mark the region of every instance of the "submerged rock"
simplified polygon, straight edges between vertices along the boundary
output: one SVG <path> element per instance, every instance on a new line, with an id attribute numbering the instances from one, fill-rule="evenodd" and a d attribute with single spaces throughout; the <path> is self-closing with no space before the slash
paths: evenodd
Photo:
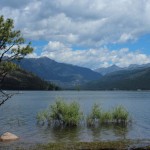
<path id="1" fill-rule="evenodd" d="M 14 134 L 10 133 L 11 132 L 8 132 L 4 133 L 4 134 L 0 136 L 0 141 L 11 141 L 18 140 L 20 138 Z"/>

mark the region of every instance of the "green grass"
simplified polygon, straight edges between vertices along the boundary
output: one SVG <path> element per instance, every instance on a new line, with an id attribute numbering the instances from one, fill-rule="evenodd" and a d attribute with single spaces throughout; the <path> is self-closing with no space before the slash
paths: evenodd
<path id="1" fill-rule="evenodd" d="M 38 112 L 36 118 L 38 123 L 44 125 L 47 119 L 47 114 L 48 116 L 47 111 L 48 110 L 46 110 Z"/>
<path id="2" fill-rule="evenodd" d="M 116 107 L 112 110 L 107 111 L 103 111 L 101 107 L 99 105 L 95 104 L 94 105 L 90 113 L 87 117 L 87 125 L 89 126 L 106 125 L 111 125 L 115 124 L 122 125 L 127 125 L 129 121 L 129 114 L 127 110 L 122 106 L 118 106 Z"/>
<path id="3" fill-rule="evenodd" d="M 80 110 L 80 105 L 76 102 L 67 103 L 64 101 L 60 99 L 59 98 L 54 104 L 50 105 L 48 109 L 43 111 L 44 112 L 39 112 L 37 115 L 37 119 L 38 123 L 43 123 L 41 124 L 47 123 L 49 125 L 54 126 L 58 126 L 69 127 L 78 126 L 80 122 L 83 117 L 82 112 Z"/>
<path id="4" fill-rule="evenodd" d="M 88 126 L 94 126 L 98 124 L 99 124 L 99 120 L 101 117 L 101 112 L 102 114 L 100 106 L 96 104 L 94 104 L 90 113 L 87 117 L 86 122 Z"/>
<path id="5" fill-rule="evenodd" d="M 79 142 L 61 143 L 55 142 L 57 143 L 42 144 L 28 145 L 16 146 L 11 146 L 12 149 L 19 150 L 130 150 L 150 150 L 150 145 L 148 144 L 144 146 L 142 143 L 144 141 L 134 140 L 119 140 L 117 141 L 109 141 L 91 142 Z M 8 146 L 1 146 L 0 144 L 0 149 L 6 150 L 11 148 Z M 138 144 L 141 143 L 141 146 Z"/>
<path id="6" fill-rule="evenodd" d="M 112 112 L 112 118 L 114 122 L 114 123 L 125 124 L 128 122 L 129 118 L 129 114 L 126 109 L 122 106 L 117 106 L 119 107 L 114 108 Z"/>
<path id="7" fill-rule="evenodd" d="M 80 109 L 80 105 L 76 102 L 74 102 L 68 103 L 61 99 L 57 99 L 55 103 L 49 106 L 49 108 L 45 110 L 38 113 L 37 116 L 37 122 L 43 125 L 46 124 L 53 127 L 61 126 L 62 127 L 76 127 L 81 124 L 80 123 L 84 121 L 87 127 L 88 126 L 89 127 L 107 125 L 115 125 L 113 124 L 122 125 L 127 125 L 129 121 L 129 114 L 127 110 L 122 106 L 118 106 L 113 109 L 114 110 L 103 111 L 101 107 L 97 104 L 95 104 L 93 105 L 90 113 L 86 116 L 82 113 Z M 83 119 L 86 118 L 86 121 Z"/>
<path id="8" fill-rule="evenodd" d="M 105 149 L 114 150 L 118 150 L 127 149 L 130 144 L 130 141 L 115 141 L 111 142 L 83 142 L 67 143 L 50 143 L 46 145 L 38 145 L 32 150 L 107 150 Z"/>
<path id="9" fill-rule="evenodd" d="M 103 124 L 108 124 L 112 123 L 112 112 L 108 111 L 106 112 L 102 112 L 100 119 L 100 123 Z"/>

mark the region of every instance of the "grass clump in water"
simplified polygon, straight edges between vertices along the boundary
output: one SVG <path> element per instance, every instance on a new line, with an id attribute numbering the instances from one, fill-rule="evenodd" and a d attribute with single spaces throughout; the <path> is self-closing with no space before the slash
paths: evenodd
<path id="1" fill-rule="evenodd" d="M 38 123 L 44 125 L 47 118 L 47 111 L 45 110 L 46 111 L 42 111 L 38 112 L 37 116 L 36 117 Z"/>
<path id="2" fill-rule="evenodd" d="M 114 108 L 112 112 L 112 114 L 113 122 L 118 124 L 122 123 L 120 124 L 127 124 L 127 123 L 129 120 L 129 114 L 126 109 L 122 106 L 117 106 L 119 107 Z"/>
<path id="3" fill-rule="evenodd" d="M 112 112 L 108 111 L 107 112 L 103 112 L 101 115 L 100 120 L 101 124 L 107 124 L 112 123 Z"/>
<path id="4" fill-rule="evenodd" d="M 91 126 L 115 125 L 127 125 L 129 121 L 129 114 L 126 109 L 122 106 L 118 106 L 116 107 L 112 110 L 107 111 L 103 111 L 101 107 L 97 104 L 94 104 L 89 115 L 86 116 L 86 121 L 83 119 L 84 117 L 83 113 L 80 110 L 80 105 L 76 102 L 66 103 L 68 102 L 63 101 L 63 99 L 58 99 L 55 103 L 49 106 L 49 108 L 37 114 L 37 119 L 38 123 L 42 124 L 43 126 L 46 122 L 47 125 L 54 127 L 75 127 L 79 125 L 80 123 L 84 121 L 86 125 L 86 126 L 93 127 Z"/>
<path id="5" fill-rule="evenodd" d="M 100 119 L 102 111 L 99 105 L 98 104 L 94 104 L 92 108 L 91 113 L 87 116 L 87 120 L 85 121 L 87 121 L 87 125 L 90 126 L 94 126 L 98 124 L 99 124 Z"/>
<path id="6" fill-rule="evenodd" d="M 91 113 L 87 116 L 87 120 L 86 121 L 88 126 L 106 125 L 111 125 L 116 124 L 123 125 L 127 125 L 127 124 L 129 121 L 129 114 L 126 109 L 122 106 L 118 106 L 111 111 L 103 111 L 102 108 L 98 107 L 100 106 L 96 104 L 95 103 L 91 111 Z"/>
<path id="7" fill-rule="evenodd" d="M 58 100 L 53 104 L 49 106 L 49 107 L 46 111 L 38 113 L 37 118 L 40 121 L 46 122 L 49 124 L 47 125 L 58 126 L 70 126 L 70 127 L 74 126 L 78 126 L 80 122 L 83 117 L 83 115 L 80 110 L 80 105 L 76 102 L 67 103 L 60 99 Z"/>

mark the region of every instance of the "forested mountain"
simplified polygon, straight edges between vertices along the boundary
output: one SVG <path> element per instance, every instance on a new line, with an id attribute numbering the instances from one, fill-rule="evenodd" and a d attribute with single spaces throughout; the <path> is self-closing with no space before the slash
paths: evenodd
<path id="1" fill-rule="evenodd" d="M 109 74 L 102 77 L 101 79 L 90 82 L 82 87 L 82 89 L 95 90 L 141 90 L 150 90 L 150 67 L 146 68 L 143 68 L 127 70 L 119 71 L 112 73 Z"/>
<path id="2" fill-rule="evenodd" d="M 59 85 L 64 89 L 69 89 L 77 87 L 82 89 L 93 90 L 139 90 L 137 89 L 146 90 L 150 90 L 150 69 L 149 64 L 143 65 L 131 65 L 127 68 L 121 68 L 114 65 L 108 68 L 108 69 L 104 76 L 89 69 L 72 65 L 61 63 L 59 63 L 46 57 L 41 57 L 43 58 L 29 58 L 24 59 L 19 63 L 20 67 L 26 70 L 35 74 L 41 78 L 46 81 L 50 81 Z M 34 82 L 36 81 L 31 81 Z"/>
<path id="3" fill-rule="evenodd" d="M 87 68 L 85 68 L 68 64 L 63 63 L 59 63 L 46 57 L 43 57 L 39 58 L 28 58 L 21 60 L 20 64 L 19 62 L 20 67 L 26 70 L 35 74 L 41 78 L 46 81 L 51 81 L 60 85 L 64 86 L 68 86 L 68 87 L 84 83 L 88 81 L 91 81 L 96 79 L 100 79 L 102 76 L 102 75 Z"/>
<path id="4" fill-rule="evenodd" d="M 3 83 L 2 89 L 9 90 L 57 90 L 60 88 L 55 85 L 50 83 L 49 83 L 45 81 L 44 81 L 37 76 L 31 73 L 25 71 L 19 68 L 15 71 L 14 71 L 6 76 L 5 80 L 4 81 L 4 85 Z"/>

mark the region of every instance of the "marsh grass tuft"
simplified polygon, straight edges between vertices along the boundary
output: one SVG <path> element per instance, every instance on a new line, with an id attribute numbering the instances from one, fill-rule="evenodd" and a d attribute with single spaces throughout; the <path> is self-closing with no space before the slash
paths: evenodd
<path id="1" fill-rule="evenodd" d="M 47 118 L 47 110 L 42 111 L 38 112 L 36 117 L 37 121 L 37 123 L 44 125 Z"/>
<path id="2" fill-rule="evenodd" d="M 102 112 L 100 120 L 101 125 L 102 124 L 108 124 L 112 123 L 112 113 L 109 111 L 105 112 Z"/>
<path id="3" fill-rule="evenodd" d="M 114 108 L 112 112 L 112 117 L 114 122 L 118 124 L 127 124 L 127 123 L 129 120 L 129 114 L 127 110 L 122 106 L 117 106 L 119 107 Z"/>
<path id="4" fill-rule="evenodd" d="M 87 120 L 87 125 L 90 126 L 94 126 L 98 124 L 99 124 L 99 123 L 101 116 L 101 112 L 102 114 L 101 110 L 102 111 L 99 105 L 98 104 L 94 104 L 90 113 L 87 117 L 86 122 Z"/>
<path id="5" fill-rule="evenodd" d="M 50 105 L 48 109 L 45 111 L 41 112 L 37 115 L 37 119 L 44 124 L 46 122 L 49 124 L 47 125 L 58 126 L 68 126 L 72 127 L 74 126 L 78 126 L 80 122 L 83 117 L 83 113 L 80 110 L 80 105 L 76 102 L 67 103 L 65 102 L 61 99 L 58 99 L 54 104 Z"/>
<path id="6" fill-rule="evenodd" d="M 118 106 L 111 110 L 107 111 L 103 111 L 99 104 L 95 104 L 93 105 L 91 111 L 86 117 L 86 121 L 83 119 L 85 118 L 83 114 L 80 109 L 80 105 L 76 102 L 67 103 L 62 99 L 58 99 L 55 103 L 49 106 L 47 110 L 42 111 L 37 114 L 37 122 L 43 125 L 46 124 L 53 127 L 75 127 L 79 125 L 84 121 L 85 122 L 87 126 L 92 127 L 92 126 L 113 125 L 127 125 L 129 121 L 129 114 L 126 109 L 122 106 Z"/>
<path id="7" fill-rule="evenodd" d="M 96 104 L 94 104 L 92 108 L 91 112 L 87 117 L 87 125 L 89 126 L 106 125 L 112 125 L 116 124 L 123 125 L 127 125 L 127 124 L 129 121 L 129 114 L 126 109 L 122 106 L 118 106 L 112 110 L 107 111 L 103 111 L 101 107 L 100 109 L 100 106 Z"/>

